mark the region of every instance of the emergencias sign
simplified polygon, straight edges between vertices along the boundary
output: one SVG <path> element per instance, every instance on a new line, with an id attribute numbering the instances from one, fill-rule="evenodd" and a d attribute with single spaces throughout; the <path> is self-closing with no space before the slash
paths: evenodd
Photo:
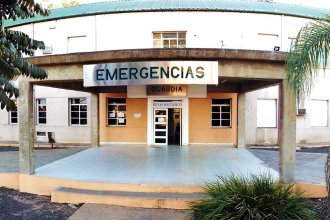
<path id="1" fill-rule="evenodd" d="M 103 86 L 130 85 L 172 84 L 218 84 L 218 61 L 154 61 L 152 62 L 138 62 L 116 63 L 85 65 L 83 66 L 84 70 L 84 87 Z"/>

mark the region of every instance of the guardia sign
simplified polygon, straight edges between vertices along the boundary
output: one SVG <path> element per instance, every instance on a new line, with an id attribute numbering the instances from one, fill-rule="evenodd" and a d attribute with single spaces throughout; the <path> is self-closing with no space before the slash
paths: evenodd
<path id="1" fill-rule="evenodd" d="M 218 84 L 218 61 L 154 61 L 152 62 L 138 62 L 116 63 L 97 64 L 89 65 L 84 65 L 84 87 L 105 86 L 128 85 L 151 85 L 168 84 L 166 85 L 175 84 Z"/>
<path id="2" fill-rule="evenodd" d="M 187 85 L 147 85 L 147 95 L 150 96 L 186 96 L 187 92 Z"/>

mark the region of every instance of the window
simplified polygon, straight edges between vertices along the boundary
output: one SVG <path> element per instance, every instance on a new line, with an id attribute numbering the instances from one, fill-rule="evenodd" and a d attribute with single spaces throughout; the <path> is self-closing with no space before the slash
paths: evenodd
<path id="1" fill-rule="evenodd" d="M 68 37 L 68 53 L 82 52 L 87 50 L 90 44 L 86 43 L 86 35 L 82 35 L 84 36 L 74 36 Z"/>
<path id="2" fill-rule="evenodd" d="M 40 124 L 46 124 L 47 120 L 46 119 L 46 99 L 37 99 L 37 123 Z"/>
<path id="3" fill-rule="evenodd" d="M 153 35 L 153 42 L 154 48 L 185 48 L 186 46 L 186 32 L 154 32 Z"/>
<path id="4" fill-rule="evenodd" d="M 212 99 L 212 119 L 211 121 L 212 127 L 230 127 L 231 125 L 231 99 Z"/>
<path id="5" fill-rule="evenodd" d="M 15 111 L 10 111 L 9 114 L 9 123 L 12 124 L 17 124 L 18 122 L 18 114 L 17 110 Z M 16 106 L 17 106 L 17 102 L 15 101 Z"/>
<path id="6" fill-rule="evenodd" d="M 11 111 L 9 112 L 10 120 L 10 124 L 17 124 L 18 122 L 18 112 L 16 111 Z"/>
<path id="7" fill-rule="evenodd" d="M 263 33 L 258 33 L 258 38 L 256 39 L 257 41 L 258 49 L 263 50 L 273 50 L 274 48 L 274 46 L 279 46 L 279 35 L 275 34 Z M 282 49 L 281 47 L 280 49 Z"/>
<path id="8" fill-rule="evenodd" d="M 261 100 L 257 100 L 257 127 L 262 128 L 276 128 L 277 126 L 277 100 L 275 99 L 259 99 Z"/>
<path id="9" fill-rule="evenodd" d="M 124 98 L 109 98 L 108 100 L 107 98 L 107 103 L 108 107 L 107 114 L 108 125 L 111 126 L 125 126 L 126 124 L 126 99 Z"/>
<path id="10" fill-rule="evenodd" d="M 38 131 L 36 133 L 36 140 L 39 142 L 48 142 L 48 140 L 46 132 L 42 132 Z"/>
<path id="11" fill-rule="evenodd" d="M 312 100 L 311 103 L 311 126 L 318 127 L 327 127 L 328 125 L 328 101 L 324 100 Z"/>
<path id="12" fill-rule="evenodd" d="M 70 124 L 73 125 L 87 125 L 87 98 L 72 98 L 74 99 L 70 99 Z"/>

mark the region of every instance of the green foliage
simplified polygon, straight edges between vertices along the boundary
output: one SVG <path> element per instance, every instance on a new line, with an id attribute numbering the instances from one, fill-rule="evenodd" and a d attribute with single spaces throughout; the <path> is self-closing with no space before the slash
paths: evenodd
<path id="1" fill-rule="evenodd" d="M 219 176 L 217 181 L 212 183 L 208 183 L 205 189 L 206 193 L 210 196 L 210 199 L 206 199 L 198 202 L 193 202 L 191 206 L 194 212 L 195 219 L 200 220 L 258 220 L 281 220 L 288 219 L 292 220 L 296 219 L 305 220 L 312 220 L 317 219 L 311 205 L 303 198 L 303 193 L 299 191 L 294 190 L 292 185 L 283 183 L 282 181 L 275 181 L 268 175 L 253 175 L 249 178 L 239 177 L 232 175 L 228 177 Z"/>
<path id="2" fill-rule="evenodd" d="M 63 7 L 68 7 L 75 6 L 80 4 L 79 1 L 73 0 L 63 0 L 58 4 L 52 2 L 56 2 L 55 1 L 49 0 L 43 0 L 42 2 L 45 6 L 46 7 L 48 8 L 46 9 L 51 9 Z"/>
<path id="3" fill-rule="evenodd" d="M 297 36 L 295 41 L 292 43 L 290 51 L 287 58 L 286 65 L 287 78 L 296 93 L 299 100 L 303 100 L 306 96 L 310 94 L 313 84 L 318 73 L 318 68 L 326 66 L 329 58 L 330 46 L 330 16 L 327 16 L 323 19 L 310 22 L 300 30 Z"/>
<path id="4" fill-rule="evenodd" d="M 32 17 L 38 14 L 45 16 L 49 15 L 49 11 L 42 8 L 40 4 L 34 2 L 34 0 L 4 0 L 0 2 L 0 15 L 1 19 L 0 28 L 0 105 L 1 109 L 6 107 L 7 111 L 16 109 L 16 104 L 12 99 L 13 97 L 17 98 L 19 94 L 18 89 L 10 81 L 16 79 L 20 76 L 30 77 L 34 79 L 43 79 L 47 77 L 47 72 L 44 70 L 30 63 L 23 59 L 23 55 L 33 56 L 36 49 L 44 49 L 45 47 L 44 43 L 30 38 L 29 36 L 22 32 L 10 30 L 4 27 L 3 24 L 6 19 L 15 19 L 19 18 L 23 19 Z"/>

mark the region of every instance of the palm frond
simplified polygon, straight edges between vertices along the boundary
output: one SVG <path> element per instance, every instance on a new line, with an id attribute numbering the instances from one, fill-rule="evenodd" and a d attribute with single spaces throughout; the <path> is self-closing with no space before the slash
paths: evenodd
<path id="1" fill-rule="evenodd" d="M 299 101 L 307 97 L 306 96 L 310 94 L 314 82 L 317 76 L 319 71 L 316 71 L 321 67 L 326 67 L 329 58 L 330 46 L 330 16 L 327 16 L 323 19 L 310 22 L 300 30 L 295 41 L 291 44 L 291 49 L 288 55 L 285 67 L 288 81 L 293 88 L 296 93 Z"/>

